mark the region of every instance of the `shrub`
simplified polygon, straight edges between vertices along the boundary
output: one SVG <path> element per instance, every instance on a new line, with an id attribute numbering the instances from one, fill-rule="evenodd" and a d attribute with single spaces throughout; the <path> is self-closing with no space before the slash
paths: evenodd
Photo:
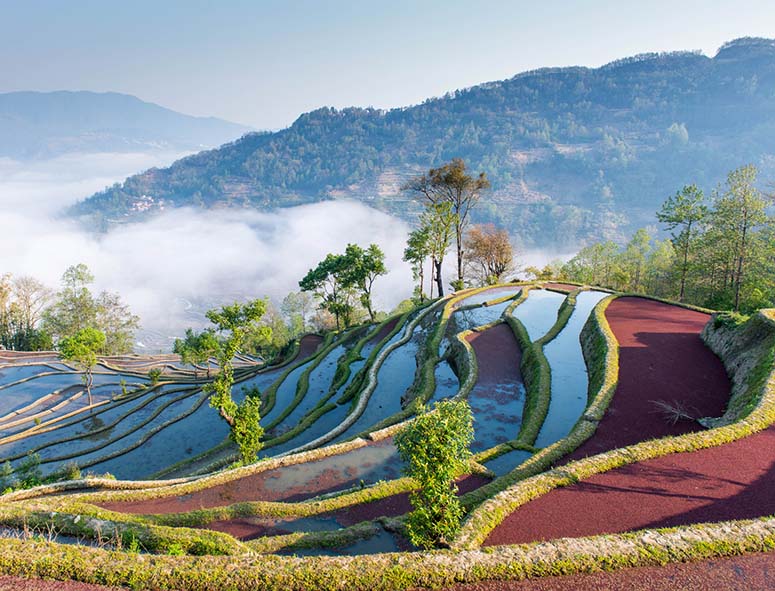
<path id="1" fill-rule="evenodd" d="M 152 385 L 157 385 L 161 378 L 162 374 L 162 370 L 159 368 L 153 368 L 148 371 L 148 377 Z"/>
<path id="2" fill-rule="evenodd" d="M 4 494 L 10 490 L 12 490 L 14 486 L 13 473 L 13 469 L 10 463 L 10 461 L 6 461 L 0 468 L 0 490 Z"/>
<path id="3" fill-rule="evenodd" d="M 237 407 L 233 419 L 234 423 L 230 432 L 230 437 L 238 445 L 243 464 L 254 462 L 263 444 L 261 440 L 263 433 L 263 429 L 260 424 L 260 411 L 261 401 L 260 396 L 254 396 L 248 395 Z"/>
<path id="4" fill-rule="evenodd" d="M 713 315 L 713 327 L 717 329 L 722 327 L 728 327 L 732 328 L 740 325 L 747 321 L 749 317 L 735 312 L 722 312 Z"/>
<path id="5" fill-rule="evenodd" d="M 37 454 L 28 454 L 24 461 L 21 462 L 16 471 L 19 481 L 19 488 L 31 488 L 42 483 L 42 474 L 40 467 L 41 457 Z"/>
<path id="6" fill-rule="evenodd" d="M 410 499 L 415 510 L 408 517 L 407 526 L 410 542 L 427 549 L 448 544 L 459 531 L 463 510 L 457 497 L 457 487 L 454 481 L 466 468 L 471 455 L 469 447 L 473 439 L 473 421 L 470 407 L 465 400 L 436 402 L 432 413 L 420 406 L 417 417 L 395 436 L 400 457 L 407 463 L 406 474 L 416 480 L 420 488 Z"/>
<path id="7" fill-rule="evenodd" d="M 71 461 L 66 464 L 62 469 L 62 480 L 77 480 L 81 478 L 81 471 L 78 465 L 75 461 Z"/>
<path id="8" fill-rule="evenodd" d="M 116 545 L 119 546 L 127 552 L 137 554 L 141 552 L 141 545 L 138 537 L 133 531 L 124 531 L 119 537 L 120 543 Z"/>

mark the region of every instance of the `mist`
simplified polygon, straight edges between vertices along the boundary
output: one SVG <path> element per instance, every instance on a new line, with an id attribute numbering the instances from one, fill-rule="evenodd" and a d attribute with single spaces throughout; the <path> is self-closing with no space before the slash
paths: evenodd
<path id="1" fill-rule="evenodd" d="M 167 165 L 181 154 L 94 154 L 67 156 L 44 162 L 22 163 L 0 158 L 0 273 L 34 276 L 55 289 L 67 266 L 85 262 L 96 277 L 94 290 L 117 292 L 141 319 L 142 330 L 138 334 L 138 351 L 153 352 L 170 349 L 173 339 L 189 327 L 201 328 L 207 324 L 204 313 L 209 308 L 247 298 L 268 297 L 277 303 L 289 292 L 298 290 L 298 281 L 329 252 L 343 252 L 348 243 L 377 244 L 384 250 L 389 273 L 375 282 L 374 297 L 377 309 L 388 311 L 410 295 L 414 284 L 410 267 L 401 260 L 409 228 L 407 223 L 354 201 L 333 201 L 272 211 L 171 209 L 145 222 L 116 226 L 105 234 L 94 234 L 60 213 L 65 207 L 144 168 Z M 569 257 L 541 250 L 518 253 L 519 265 L 543 265 L 553 259 Z M 446 279 L 452 279 L 454 261 L 451 253 L 445 264 Z"/>
<path id="2" fill-rule="evenodd" d="M 113 227 L 107 234 L 93 234 L 59 214 L 64 207 L 128 175 L 151 165 L 163 165 L 175 156 L 124 155 L 112 154 L 62 158 L 44 163 L 24 164 L 6 160 L 0 163 L 0 272 L 34 276 L 56 288 L 63 272 L 70 265 L 86 263 L 96 277 L 94 289 L 118 292 L 141 319 L 142 329 L 138 336 L 138 350 L 162 350 L 189 326 L 205 326 L 204 311 L 210 307 L 250 297 L 268 297 L 278 302 L 290 291 L 298 291 L 298 281 L 329 252 L 342 252 L 350 241 L 364 246 L 375 242 L 384 250 L 389 273 L 375 282 L 375 302 L 378 309 L 389 310 L 412 293 L 411 268 L 401 260 L 408 229 L 404 222 L 355 202 L 336 201 L 265 212 L 250 210 L 205 211 L 190 209 L 172 209 L 145 222 Z"/>

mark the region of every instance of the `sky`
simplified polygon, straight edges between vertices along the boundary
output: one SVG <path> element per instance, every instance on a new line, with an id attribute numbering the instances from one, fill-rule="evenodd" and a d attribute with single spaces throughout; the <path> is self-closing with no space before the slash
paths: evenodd
<path id="1" fill-rule="evenodd" d="M 637 53 L 673 50 L 700 50 L 712 56 L 722 43 L 741 36 L 775 36 L 775 3 L 771 0 L 650 0 L 646 3 L 615 0 L 491 0 L 483 2 L 400 0 L 389 1 L 351 0 L 134 0 L 128 3 L 115 0 L 0 0 L 0 92 L 19 90 L 83 90 L 124 92 L 191 115 L 216 116 L 262 129 L 279 129 L 292 123 L 299 114 L 323 106 L 369 106 L 385 108 L 415 104 L 433 96 L 540 67 L 577 65 L 596 66 Z"/>

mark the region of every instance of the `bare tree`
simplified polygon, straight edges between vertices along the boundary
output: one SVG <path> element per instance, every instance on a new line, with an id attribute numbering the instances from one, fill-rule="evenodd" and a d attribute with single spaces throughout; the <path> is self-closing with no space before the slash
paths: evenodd
<path id="1" fill-rule="evenodd" d="M 35 327 L 40 320 L 44 309 L 51 300 L 53 296 L 53 291 L 38 280 L 29 276 L 24 276 L 13 279 L 13 291 L 16 305 L 19 307 L 21 318 L 25 330 L 30 331 Z"/>
<path id="2" fill-rule="evenodd" d="M 513 270 L 514 266 L 514 254 L 508 233 L 504 230 L 498 229 L 492 224 L 472 226 L 466 235 L 464 244 L 466 251 L 466 262 L 473 269 L 481 284 L 491 284 L 499 282 L 505 274 Z"/>

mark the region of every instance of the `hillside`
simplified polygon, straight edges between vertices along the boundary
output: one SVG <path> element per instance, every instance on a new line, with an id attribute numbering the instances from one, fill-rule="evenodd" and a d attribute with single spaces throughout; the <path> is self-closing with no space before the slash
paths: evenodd
<path id="1" fill-rule="evenodd" d="M 478 221 L 491 221 L 509 228 L 523 245 L 575 246 L 593 237 L 619 238 L 637 225 L 654 223 L 653 213 L 664 199 L 685 183 L 696 182 L 709 191 L 733 168 L 749 161 L 761 167 L 763 180 L 775 178 L 775 40 L 747 38 L 725 44 L 713 58 L 690 52 L 642 55 L 617 61 L 596 69 L 578 67 L 537 70 L 430 99 L 419 105 L 386 111 L 357 108 L 338 110 L 323 108 L 303 115 L 290 127 L 275 133 L 254 133 L 216 149 L 182 159 L 166 169 L 151 169 L 86 200 L 72 211 L 77 215 L 97 215 L 105 222 L 126 220 L 147 203 L 203 207 L 281 207 L 332 198 L 353 198 L 405 217 L 413 215 L 398 190 L 403 179 L 458 155 L 475 170 L 486 170 L 494 189 L 477 213 Z"/>
<path id="2" fill-rule="evenodd" d="M 139 99 L 133 96 L 115 93 L 104 93 L 59 91 L 50 93 L 30 92 L 16 92 L 0 94 L 0 156 L 21 160 L 48 158 L 68 153 L 116 152 L 181 151 L 199 150 L 232 140 L 249 131 L 247 127 L 219 119 L 188 116 Z"/>

